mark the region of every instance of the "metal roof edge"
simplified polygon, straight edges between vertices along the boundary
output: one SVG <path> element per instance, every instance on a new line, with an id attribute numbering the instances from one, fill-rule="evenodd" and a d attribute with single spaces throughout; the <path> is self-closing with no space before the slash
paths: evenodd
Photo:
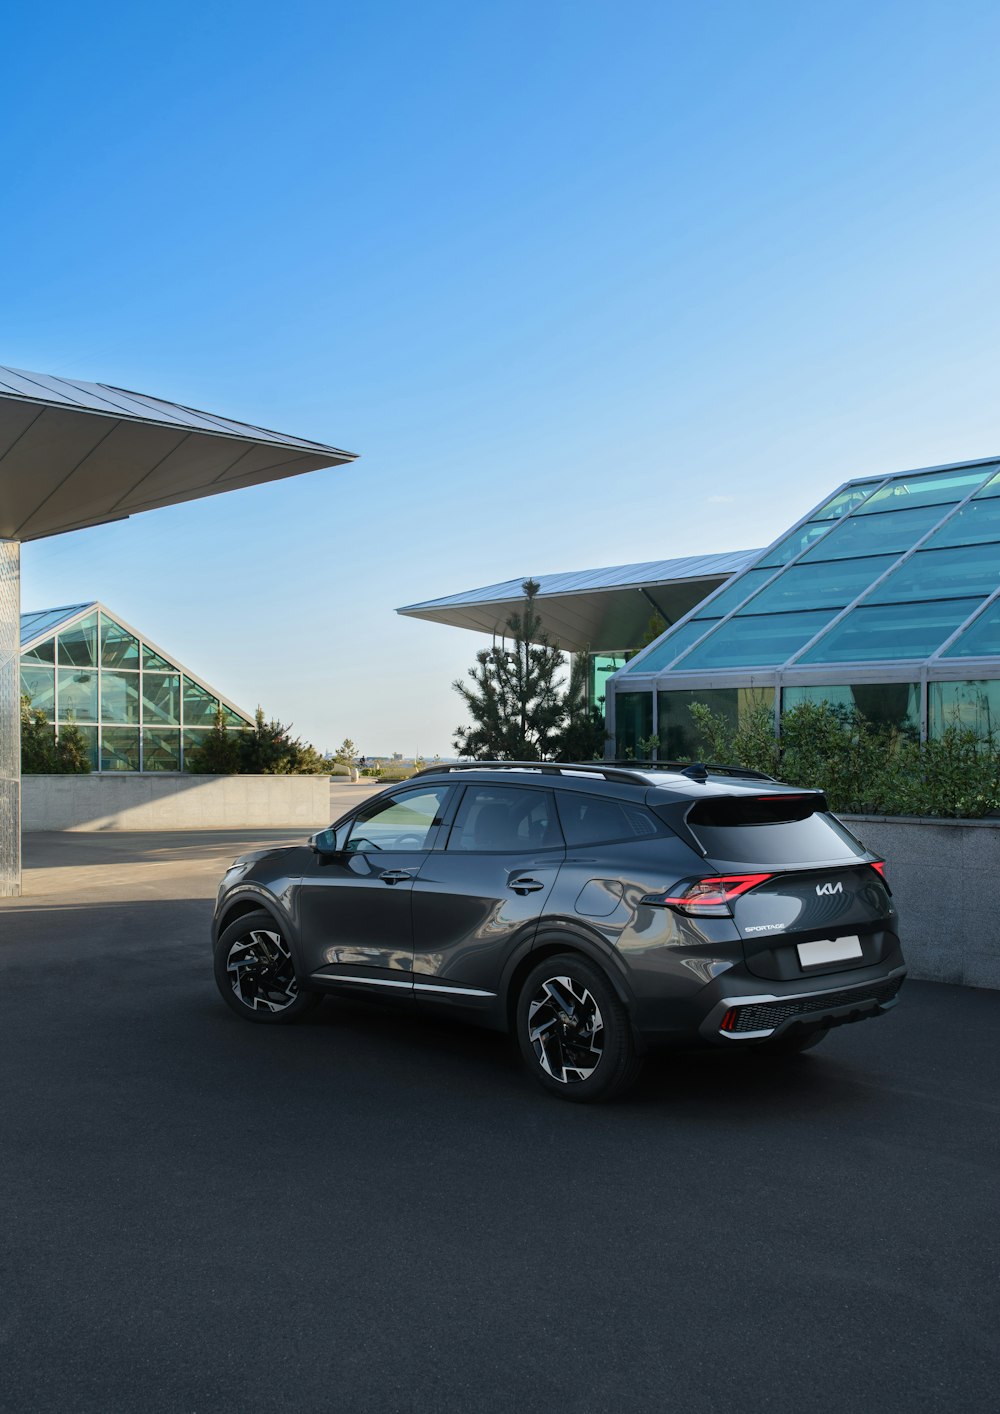
<path id="1" fill-rule="evenodd" d="M 88 383 L 83 380 L 59 378 L 81 392 L 88 386 L 158 403 L 165 409 L 171 408 L 213 421 L 222 418 L 245 432 L 232 431 L 220 426 L 191 426 L 180 421 L 169 422 L 110 404 L 106 407 L 99 407 L 82 402 L 68 402 L 46 393 L 45 386 L 37 383 L 38 393 L 27 393 L 7 385 L 0 387 L 0 398 L 103 417 L 114 421 L 133 422 L 155 427 L 173 426 L 178 429 L 240 442 L 256 442 L 263 433 L 267 441 L 276 438 L 283 447 L 294 447 L 316 454 L 331 455 L 345 462 L 355 462 L 360 455 L 329 445 L 241 421 L 218 413 L 211 413 L 150 394 L 145 394 L 104 383 Z M 0 370 L 9 369 L 10 373 L 29 380 L 35 376 L 33 371 L 2 365 Z M 58 378 L 58 375 L 37 375 Z"/>
<path id="2" fill-rule="evenodd" d="M 881 473 L 872 473 L 853 478 L 843 483 L 839 490 L 860 484 L 883 480 L 894 480 L 901 477 L 937 473 L 959 469 L 966 466 L 986 465 L 995 462 L 1000 462 L 1000 452 L 989 456 L 968 458 L 954 462 Z M 828 496 L 813 509 L 818 509 L 829 500 L 833 499 L 839 492 L 834 492 L 832 496 Z"/>
<path id="3" fill-rule="evenodd" d="M 720 568 L 714 571 L 706 565 L 692 574 L 665 574 L 658 578 L 651 574 L 624 581 L 608 583 L 592 583 L 550 590 L 541 585 L 538 599 L 571 598 L 581 594 L 617 592 L 684 581 L 693 583 L 701 580 L 732 577 L 749 567 L 753 557 L 759 557 L 767 547 L 707 553 L 702 555 L 680 556 L 671 559 L 598 567 L 591 570 L 557 571 L 539 577 L 539 581 L 573 575 L 596 575 L 617 570 L 699 562 L 745 557 L 744 563 L 734 568 Z M 395 613 L 403 615 L 415 615 L 420 611 L 479 607 L 506 599 L 522 597 L 523 578 L 512 579 L 426 601 L 421 601 L 396 608 Z M 471 594 L 480 595 L 475 599 L 466 598 Z"/>

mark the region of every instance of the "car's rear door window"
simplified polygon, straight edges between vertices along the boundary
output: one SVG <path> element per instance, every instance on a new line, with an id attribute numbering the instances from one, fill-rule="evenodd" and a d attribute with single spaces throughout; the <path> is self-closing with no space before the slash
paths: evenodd
<path id="1" fill-rule="evenodd" d="M 565 791 L 560 797 L 558 805 L 560 817 L 568 846 L 572 848 L 604 843 L 642 839 L 665 833 L 664 826 L 652 812 L 644 807 L 601 796 Z"/>
<path id="2" fill-rule="evenodd" d="M 473 785 L 466 788 L 457 812 L 447 846 L 449 851 L 488 853 L 517 853 L 563 846 L 551 791 L 541 789 L 484 785 Z"/>

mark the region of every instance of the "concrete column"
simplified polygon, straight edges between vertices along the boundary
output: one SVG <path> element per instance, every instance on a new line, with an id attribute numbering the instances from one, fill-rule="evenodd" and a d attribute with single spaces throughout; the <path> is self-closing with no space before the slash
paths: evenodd
<path id="1" fill-rule="evenodd" d="M 17 541 L 0 540 L 0 898 L 20 894 L 21 873 L 20 822 L 20 545 Z"/>

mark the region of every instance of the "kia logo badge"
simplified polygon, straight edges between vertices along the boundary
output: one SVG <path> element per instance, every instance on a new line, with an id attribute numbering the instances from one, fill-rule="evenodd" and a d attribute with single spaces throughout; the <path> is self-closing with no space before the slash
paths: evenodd
<path id="1" fill-rule="evenodd" d="M 826 883 L 816 886 L 816 891 L 817 895 L 835 895 L 843 892 L 843 883 L 838 881 L 836 884 L 830 883 Z"/>

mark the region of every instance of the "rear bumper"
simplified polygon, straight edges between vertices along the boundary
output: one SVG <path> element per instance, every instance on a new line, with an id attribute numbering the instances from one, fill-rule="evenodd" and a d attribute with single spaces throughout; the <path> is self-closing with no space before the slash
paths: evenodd
<path id="1" fill-rule="evenodd" d="M 750 1044 L 778 1036 L 801 1025 L 829 1027 L 866 1019 L 883 1014 L 895 1006 L 907 969 L 900 965 L 890 969 L 879 969 L 878 975 L 846 985 L 769 993 L 761 991 L 735 991 L 718 999 L 707 1014 L 698 1030 L 706 1041 L 721 1045 Z"/>

